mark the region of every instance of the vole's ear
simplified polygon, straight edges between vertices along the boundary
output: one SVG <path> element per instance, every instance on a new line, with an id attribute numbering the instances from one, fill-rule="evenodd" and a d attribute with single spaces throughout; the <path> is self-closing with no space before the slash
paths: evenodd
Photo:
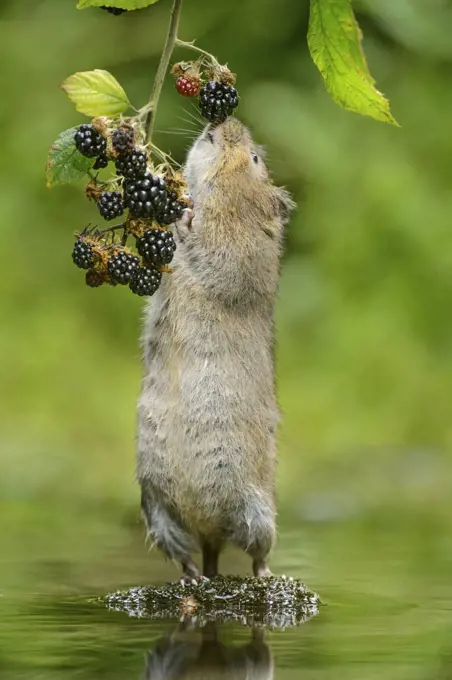
<path id="1" fill-rule="evenodd" d="M 285 226 L 289 220 L 292 212 L 295 208 L 296 204 L 293 200 L 290 194 L 286 189 L 282 187 L 278 187 L 276 190 L 276 196 L 278 204 L 279 212 L 282 222 Z"/>

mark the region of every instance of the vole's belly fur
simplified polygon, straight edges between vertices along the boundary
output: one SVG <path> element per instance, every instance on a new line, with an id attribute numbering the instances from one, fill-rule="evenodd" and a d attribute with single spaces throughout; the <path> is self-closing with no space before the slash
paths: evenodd
<path id="1" fill-rule="evenodd" d="M 167 277 L 148 308 L 144 343 L 145 373 L 139 405 L 138 452 L 138 476 L 150 499 L 200 544 L 206 539 L 221 541 L 229 539 L 246 548 L 264 532 L 272 532 L 274 521 L 274 497 L 275 435 L 278 413 L 274 392 L 272 309 L 269 303 L 222 306 L 195 282 L 176 253 L 172 275 Z"/>

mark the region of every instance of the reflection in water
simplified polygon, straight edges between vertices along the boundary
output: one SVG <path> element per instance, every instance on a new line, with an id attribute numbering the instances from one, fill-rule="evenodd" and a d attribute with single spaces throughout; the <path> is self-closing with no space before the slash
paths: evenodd
<path id="1" fill-rule="evenodd" d="M 239 647 L 225 644 L 219 641 L 218 629 L 215 623 L 209 623 L 201 629 L 193 629 L 182 623 L 172 634 L 160 639 L 153 650 L 149 653 L 146 665 L 145 680 L 271 680 L 274 676 L 274 667 L 270 650 L 264 639 L 265 634 L 263 628 L 253 628 L 248 643 Z"/>

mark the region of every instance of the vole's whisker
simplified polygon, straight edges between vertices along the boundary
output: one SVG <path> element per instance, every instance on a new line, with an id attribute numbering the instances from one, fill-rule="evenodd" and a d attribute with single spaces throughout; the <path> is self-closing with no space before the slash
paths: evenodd
<path id="1" fill-rule="evenodd" d="M 161 130 L 159 131 L 155 131 L 160 134 L 175 135 L 192 137 L 193 139 L 196 135 L 188 135 L 186 131 L 170 130 Z"/>
<path id="2" fill-rule="evenodd" d="M 189 110 L 185 108 L 183 108 L 183 110 L 196 124 L 201 126 L 203 128 L 205 124 L 205 122 L 197 113 L 197 115 Z"/>
<path id="3" fill-rule="evenodd" d="M 180 115 L 179 120 L 193 127 L 190 128 L 198 133 L 202 132 L 201 131 L 201 129 L 197 124 L 195 125 L 194 126 L 194 121 L 189 118 L 185 118 L 181 116 Z"/>

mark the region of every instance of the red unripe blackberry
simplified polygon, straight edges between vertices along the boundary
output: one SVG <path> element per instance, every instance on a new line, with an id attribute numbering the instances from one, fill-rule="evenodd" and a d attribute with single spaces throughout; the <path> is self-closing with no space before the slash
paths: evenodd
<path id="1" fill-rule="evenodd" d="M 112 146 L 115 152 L 121 155 L 126 155 L 129 153 L 133 153 L 134 149 L 134 137 L 135 137 L 133 128 L 129 125 L 122 125 L 121 127 L 113 131 L 111 136 Z"/>
<path id="2" fill-rule="evenodd" d="M 106 278 L 104 273 L 101 272 L 94 269 L 89 269 L 86 274 L 85 279 L 86 284 L 90 287 L 98 287 L 105 283 Z"/>
<path id="3" fill-rule="evenodd" d="M 81 237 L 79 237 L 76 242 L 72 254 L 72 258 L 77 267 L 84 269 L 89 269 L 93 266 L 94 262 L 93 253 L 93 249 L 92 244 L 88 243 Z"/>
<path id="4" fill-rule="evenodd" d="M 122 215 L 124 211 L 124 205 L 121 193 L 116 191 L 107 191 L 100 194 L 97 204 L 100 213 L 105 220 L 109 221 Z"/>
<path id="5" fill-rule="evenodd" d="M 167 197 L 167 191 L 166 182 L 160 177 L 147 172 L 144 178 L 129 180 L 124 183 L 124 199 L 125 205 L 129 208 L 130 216 L 137 218 L 141 217 L 152 218 L 158 209 L 164 205 Z"/>
<path id="6" fill-rule="evenodd" d="M 180 76 L 176 81 L 175 86 L 177 91 L 184 96 L 192 97 L 196 97 L 199 93 L 200 89 L 200 81 L 197 79 L 191 78 L 187 76 Z"/>
<path id="7" fill-rule="evenodd" d="M 146 152 L 135 148 L 131 153 L 122 154 L 117 157 L 115 164 L 116 166 L 117 174 L 126 178 L 130 178 L 130 179 L 142 177 L 147 173 L 147 156 Z"/>
<path id="8" fill-rule="evenodd" d="M 93 166 L 93 169 L 96 170 L 102 169 L 107 167 L 109 161 L 108 157 L 106 153 L 102 153 L 102 154 L 98 156 Z"/>
<path id="9" fill-rule="evenodd" d="M 119 8 L 107 6 L 101 6 L 101 9 L 105 10 L 113 15 L 119 15 L 127 11 L 127 10 Z"/>
<path id="10" fill-rule="evenodd" d="M 140 267 L 135 270 L 130 280 L 129 287 L 132 292 L 140 296 L 150 296 L 154 294 L 160 286 L 162 275 L 162 273 L 155 269 L 146 267 Z"/>
<path id="11" fill-rule="evenodd" d="M 140 261 L 138 257 L 130 253 L 124 251 L 120 251 L 109 259 L 108 266 L 108 273 L 114 282 L 124 285 L 129 283 L 133 274 L 140 264 Z"/>
<path id="12" fill-rule="evenodd" d="M 169 231 L 157 229 L 152 229 L 145 231 L 142 237 L 138 238 L 136 242 L 137 249 L 139 253 L 143 258 L 146 264 L 150 264 L 157 267 L 168 264 L 172 261 L 176 248 L 176 244 L 174 240 L 173 234 Z"/>
<path id="13" fill-rule="evenodd" d="M 76 147 L 81 154 L 87 157 L 94 157 L 103 155 L 106 150 L 107 143 L 104 137 L 90 124 L 83 124 L 78 127 L 74 137 Z"/>
<path id="14" fill-rule="evenodd" d="M 237 91 L 233 86 L 217 81 L 210 81 L 200 89 L 200 101 L 199 105 L 202 116 L 211 122 L 220 123 L 224 121 L 233 111 L 238 105 L 238 96 Z"/>

